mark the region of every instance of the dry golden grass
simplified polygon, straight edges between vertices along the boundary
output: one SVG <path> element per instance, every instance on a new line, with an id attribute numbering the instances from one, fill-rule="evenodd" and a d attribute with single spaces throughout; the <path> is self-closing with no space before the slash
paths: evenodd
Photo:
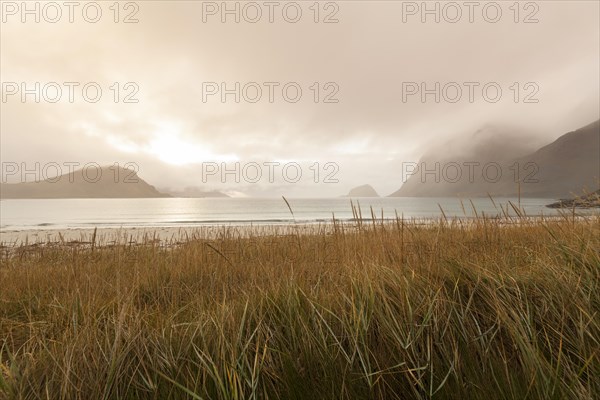
<path id="1" fill-rule="evenodd" d="M 221 228 L 209 239 L 194 237 L 172 246 L 152 240 L 144 244 L 25 246 L 5 250 L 0 269 L 0 399 L 253 399 L 276 398 L 311 399 L 427 399 L 593 399 L 600 395 L 600 217 L 564 218 L 542 221 L 523 218 L 511 222 L 488 219 L 444 221 L 424 225 L 403 221 L 321 226 L 308 233 L 292 228 L 257 233 Z M 94 242 L 108 243 L 108 238 L 94 238 Z"/>

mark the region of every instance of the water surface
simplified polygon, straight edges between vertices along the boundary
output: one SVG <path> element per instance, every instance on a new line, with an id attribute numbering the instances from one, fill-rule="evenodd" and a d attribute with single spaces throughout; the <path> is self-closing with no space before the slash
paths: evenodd
<path id="1" fill-rule="evenodd" d="M 264 224 L 314 223 L 331 221 L 333 216 L 339 220 L 351 220 L 353 216 L 349 198 L 303 199 L 288 199 L 293 212 L 293 216 L 282 198 L 267 199 L 247 198 L 208 198 L 200 199 L 178 198 L 151 198 L 145 199 L 60 199 L 0 200 L 0 231 L 36 229 L 90 228 L 97 227 L 151 227 Z M 519 199 L 507 198 L 494 199 L 495 204 L 488 198 L 475 199 L 462 201 L 456 198 L 361 198 L 353 200 L 355 206 L 359 201 L 363 218 L 371 218 L 371 206 L 379 219 L 383 213 L 384 218 L 394 218 L 396 212 L 405 218 L 437 218 L 442 216 L 440 206 L 448 217 L 474 217 L 473 204 L 479 215 L 500 216 L 510 200 L 516 205 Z M 521 199 L 521 206 L 528 215 L 553 215 L 558 211 L 544 207 L 554 199 Z"/>

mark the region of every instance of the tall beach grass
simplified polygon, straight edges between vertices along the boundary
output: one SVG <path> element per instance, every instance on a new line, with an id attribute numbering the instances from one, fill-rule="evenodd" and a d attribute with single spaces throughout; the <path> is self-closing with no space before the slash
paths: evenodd
<path id="1" fill-rule="evenodd" d="M 0 269 L 0 399 L 556 399 L 592 399 L 600 397 L 600 218 L 596 216 L 543 219 L 500 219 L 446 220 L 423 224 L 402 220 L 379 222 L 374 214 L 370 221 L 320 226 L 308 231 L 293 227 L 268 230 L 214 228 L 211 234 L 180 238 L 171 244 L 152 239 L 142 243 L 98 237 L 76 243 L 24 245 L 4 249 Z"/>

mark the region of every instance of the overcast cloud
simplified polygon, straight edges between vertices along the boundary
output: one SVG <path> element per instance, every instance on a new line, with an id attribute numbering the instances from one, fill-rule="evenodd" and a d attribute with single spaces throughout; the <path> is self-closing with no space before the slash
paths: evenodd
<path id="1" fill-rule="evenodd" d="M 65 14 L 58 23 L 22 21 L 4 2 L 0 37 L 0 78 L 2 85 L 0 155 L 3 162 L 95 162 L 105 164 L 136 162 L 142 177 L 159 188 L 197 186 L 255 196 L 316 196 L 345 194 L 351 187 L 370 182 L 380 194 L 388 194 L 401 187 L 401 162 L 417 161 L 428 149 L 458 135 L 469 135 L 483 126 L 499 126 L 532 135 L 539 144 L 598 119 L 600 60 L 599 2 L 593 1 L 537 1 L 536 23 L 514 23 L 511 2 L 500 2 L 503 13 L 499 23 L 485 22 L 480 6 L 475 11 L 473 24 L 465 14 L 459 22 L 420 22 L 420 14 L 402 16 L 408 2 L 374 1 L 333 2 L 336 7 L 320 3 L 320 20 L 337 9 L 338 23 L 314 23 L 311 2 L 298 2 L 304 14 L 297 24 L 284 21 L 280 7 L 275 9 L 273 24 L 265 14 L 258 23 L 220 21 L 220 15 L 209 15 L 203 23 L 203 2 L 165 1 L 138 1 L 137 24 L 114 23 L 110 2 L 100 2 L 103 14 L 99 23 L 87 23 L 76 9 L 74 23 L 69 23 Z M 264 179 L 257 183 L 212 180 L 202 183 L 202 163 L 297 162 L 302 166 L 303 178 L 299 183 L 285 183 L 278 168 L 273 184 Z M 79 88 L 71 104 L 65 91 L 56 104 L 7 94 L 6 82 L 42 82 L 98 82 L 104 91 L 99 103 L 83 101 Z M 403 82 L 446 82 L 481 82 L 471 103 L 465 87 L 461 101 L 436 103 L 430 95 L 424 104 L 416 94 L 403 103 Z M 264 96 L 257 103 L 235 102 L 232 94 L 222 103 L 218 94 L 203 101 L 203 82 L 226 82 L 231 89 L 236 82 L 261 84 Z M 121 100 L 128 92 L 122 85 L 132 81 L 139 87 L 134 104 L 114 103 L 110 86 L 119 81 Z M 495 81 L 503 90 L 502 100 L 492 104 L 481 97 L 481 85 Z M 297 82 L 304 92 L 297 103 L 286 102 L 280 91 L 286 82 Z M 535 83 L 537 103 L 525 103 L 521 100 L 534 89 L 522 87 L 528 82 Z M 264 82 L 278 82 L 273 103 L 269 102 Z M 510 86 L 520 82 L 520 101 L 515 104 Z M 337 88 L 336 103 L 323 103 L 323 98 Z M 312 85 L 319 81 L 319 103 L 314 103 Z M 333 171 L 338 183 L 323 183 L 324 176 Z M 314 182 L 313 162 L 319 162 L 319 183 Z M 518 19 L 522 20 L 536 8 L 521 9 Z M 327 162 L 337 163 L 339 171 L 323 169 Z M 121 9 L 120 19 L 134 9 Z"/>

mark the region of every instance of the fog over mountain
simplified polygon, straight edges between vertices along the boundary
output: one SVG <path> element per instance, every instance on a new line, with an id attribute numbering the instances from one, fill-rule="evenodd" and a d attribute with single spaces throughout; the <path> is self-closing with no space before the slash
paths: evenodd
<path id="1" fill-rule="evenodd" d="M 596 121 L 581 128 L 563 135 L 556 140 L 537 149 L 531 149 L 533 141 L 519 141 L 508 134 L 501 134 L 492 130 L 477 131 L 472 137 L 471 144 L 460 141 L 459 143 L 451 142 L 439 149 L 428 154 L 407 173 L 408 179 L 402 187 L 390 196 L 395 197 L 409 196 L 422 197 L 471 196 L 514 196 L 519 195 L 533 197 L 568 197 L 594 191 L 600 187 L 600 122 Z"/>
<path id="2" fill-rule="evenodd" d="M 543 197 L 547 196 L 568 197 L 580 195 L 596 191 L 600 188 L 600 120 L 564 135 L 533 153 L 520 158 L 518 162 L 522 165 L 533 163 L 536 167 L 536 172 L 529 180 L 524 182 L 521 189 L 525 195 Z"/>

